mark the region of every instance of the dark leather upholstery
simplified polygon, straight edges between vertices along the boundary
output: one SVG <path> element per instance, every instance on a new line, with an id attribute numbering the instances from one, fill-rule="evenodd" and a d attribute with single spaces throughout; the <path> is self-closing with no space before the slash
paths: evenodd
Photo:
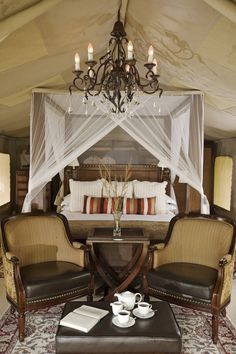
<path id="1" fill-rule="evenodd" d="M 88 286 L 90 275 L 89 271 L 84 269 L 77 265 L 72 263 L 61 261 L 49 261 L 51 262 L 46 262 L 34 264 L 29 265 L 21 268 L 21 275 L 23 284 L 25 289 L 27 301 L 30 301 L 36 299 L 48 298 L 51 296 L 55 296 L 59 294 L 67 293 L 68 291 L 72 292 L 81 288 Z"/>
<path id="2" fill-rule="evenodd" d="M 135 325 L 129 328 L 119 328 L 112 324 L 112 320 L 113 316 L 110 309 L 110 304 L 105 302 L 98 302 L 86 303 L 86 305 L 93 306 L 109 310 L 111 312 L 106 316 L 88 333 L 84 333 L 80 331 L 68 328 L 63 326 L 59 326 L 56 336 L 56 354 L 75 353 L 181 353 L 181 333 L 169 304 L 165 302 L 158 301 L 152 303 L 153 309 L 157 310 L 155 316 L 147 320 L 137 319 Z M 66 304 L 62 317 L 76 308 L 84 304 L 84 302 L 72 302 Z"/>
<path id="3" fill-rule="evenodd" d="M 197 264 L 185 263 L 170 263 L 158 267 L 147 274 L 149 287 L 157 290 L 175 294 L 187 297 L 199 298 L 207 301 L 211 301 L 214 285 L 215 285 L 218 273 L 217 270 L 210 267 Z"/>

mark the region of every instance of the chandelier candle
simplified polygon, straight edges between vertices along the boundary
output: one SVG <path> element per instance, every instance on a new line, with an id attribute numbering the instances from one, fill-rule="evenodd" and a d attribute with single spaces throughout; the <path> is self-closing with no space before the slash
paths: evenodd
<path id="1" fill-rule="evenodd" d="M 150 46 L 148 50 L 148 63 L 153 63 L 154 55 L 154 51 L 153 46 Z"/>
<path id="2" fill-rule="evenodd" d="M 88 48 L 88 61 L 92 61 L 93 59 L 93 47 L 91 43 L 89 43 Z"/>
<path id="3" fill-rule="evenodd" d="M 128 44 L 127 48 L 128 50 L 128 60 L 131 59 L 133 59 L 133 45 L 131 41 L 129 41 Z"/>
<path id="4" fill-rule="evenodd" d="M 79 71 L 80 69 L 80 57 L 78 53 L 76 53 L 75 56 L 75 71 Z"/>

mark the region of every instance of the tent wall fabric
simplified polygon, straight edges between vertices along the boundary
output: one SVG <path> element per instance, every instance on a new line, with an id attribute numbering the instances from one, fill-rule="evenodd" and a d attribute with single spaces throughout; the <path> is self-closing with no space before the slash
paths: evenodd
<path id="1" fill-rule="evenodd" d="M 48 182 L 67 165 L 104 137 L 118 125 L 143 146 L 166 167 L 170 168 L 173 174 L 178 176 L 194 188 L 204 197 L 202 185 L 203 165 L 203 125 L 204 121 L 203 98 L 202 93 L 182 96 L 165 96 L 160 99 L 155 96 L 140 95 L 138 105 L 135 101 L 127 113 L 113 114 L 105 108 L 104 102 L 97 96 L 86 102 L 81 95 L 72 94 L 35 92 L 32 97 L 31 120 L 31 150 L 30 173 L 28 193 L 24 202 L 23 211 L 26 212 L 30 210 L 31 202 Z"/>

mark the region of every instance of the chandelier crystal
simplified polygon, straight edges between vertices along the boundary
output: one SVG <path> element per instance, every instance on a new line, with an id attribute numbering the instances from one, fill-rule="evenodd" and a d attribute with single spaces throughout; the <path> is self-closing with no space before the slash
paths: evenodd
<path id="1" fill-rule="evenodd" d="M 84 103 L 88 100 L 89 96 L 97 96 L 101 95 L 101 103 L 108 104 L 111 113 L 122 113 L 127 112 L 130 106 L 139 104 L 137 99 L 139 92 L 150 94 L 159 93 L 159 98 L 163 91 L 159 86 L 157 67 L 157 61 L 154 57 L 154 51 L 152 46 L 149 47 L 148 54 L 148 62 L 144 64 L 147 70 L 144 80 L 141 78 L 136 65 L 136 60 L 134 56 L 133 46 L 132 42 L 127 39 L 123 24 L 120 20 L 120 15 L 118 11 L 118 19 L 115 23 L 112 31 L 108 49 L 106 54 L 99 59 L 99 67 L 95 69 L 97 63 L 93 58 L 93 48 L 91 44 L 88 45 L 88 60 L 85 62 L 88 67 L 86 74 L 80 68 L 80 58 L 78 53 L 75 54 L 75 69 L 73 72 L 75 75 L 73 82 L 69 87 L 70 95 L 75 89 L 84 92 Z M 127 56 L 124 46 L 127 46 Z"/>

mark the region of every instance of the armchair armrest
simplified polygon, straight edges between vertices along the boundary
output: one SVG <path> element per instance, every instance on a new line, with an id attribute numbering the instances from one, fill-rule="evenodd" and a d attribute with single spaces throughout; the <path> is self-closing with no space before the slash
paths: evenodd
<path id="1" fill-rule="evenodd" d="M 231 294 L 232 284 L 234 265 L 234 258 L 235 257 L 230 254 L 226 254 L 226 255 L 222 257 L 219 261 L 219 270 L 217 283 L 219 284 L 221 283 L 222 284 L 222 288 L 220 300 L 220 304 L 222 305 L 229 299 Z"/>
<path id="2" fill-rule="evenodd" d="M 165 243 L 159 243 L 154 246 L 156 246 L 156 250 L 160 250 L 164 249 L 165 245 Z"/>
<path id="3" fill-rule="evenodd" d="M 79 249 L 83 251 L 84 251 L 84 263 L 85 267 L 91 270 L 92 269 L 91 267 L 91 263 L 90 265 L 91 261 L 89 255 L 90 255 L 90 251 L 91 247 L 88 245 L 82 244 L 78 242 L 76 242 L 76 241 L 72 243 L 73 247 L 77 249 Z"/>
<path id="4" fill-rule="evenodd" d="M 150 246 L 149 253 L 152 256 L 148 257 L 150 258 L 150 263 L 151 267 L 155 268 L 158 264 L 158 260 L 160 255 L 159 252 L 161 252 L 165 250 L 166 244 L 162 242 L 163 243 L 160 243 Z"/>
<path id="5" fill-rule="evenodd" d="M 19 259 L 17 256 L 10 252 L 6 252 L 5 255 L 3 252 L 3 262 L 5 281 L 7 293 L 10 298 L 16 303 L 18 302 L 18 294 L 20 290 L 24 293 L 23 287 L 20 274 L 20 267 L 19 263 L 20 263 Z"/>
<path id="6" fill-rule="evenodd" d="M 159 244 L 150 245 L 149 248 L 149 252 L 154 253 L 152 252 L 157 251 L 163 249 L 165 247 L 165 243 L 157 243 Z"/>
<path id="7" fill-rule="evenodd" d="M 15 264 L 19 264 L 19 258 L 11 252 L 6 252 L 5 257 L 6 255 L 6 259 L 14 263 Z"/>
<path id="8" fill-rule="evenodd" d="M 228 254 L 224 256 L 220 259 L 219 264 L 220 267 L 224 267 L 227 263 L 231 262 L 232 258 L 232 255 L 230 254 Z"/>
<path id="9" fill-rule="evenodd" d="M 75 241 L 72 243 L 73 247 L 74 247 L 78 249 L 80 249 L 86 252 L 89 252 L 90 250 L 90 246 L 88 245 L 82 244 L 76 241 Z"/>
<path id="10" fill-rule="evenodd" d="M 151 269 L 153 267 L 154 259 L 155 258 L 154 254 L 156 251 L 164 249 L 165 245 L 164 243 L 157 243 L 159 244 L 154 244 L 149 246 L 148 251 L 147 260 L 145 266 L 145 267 L 147 271 Z"/>

